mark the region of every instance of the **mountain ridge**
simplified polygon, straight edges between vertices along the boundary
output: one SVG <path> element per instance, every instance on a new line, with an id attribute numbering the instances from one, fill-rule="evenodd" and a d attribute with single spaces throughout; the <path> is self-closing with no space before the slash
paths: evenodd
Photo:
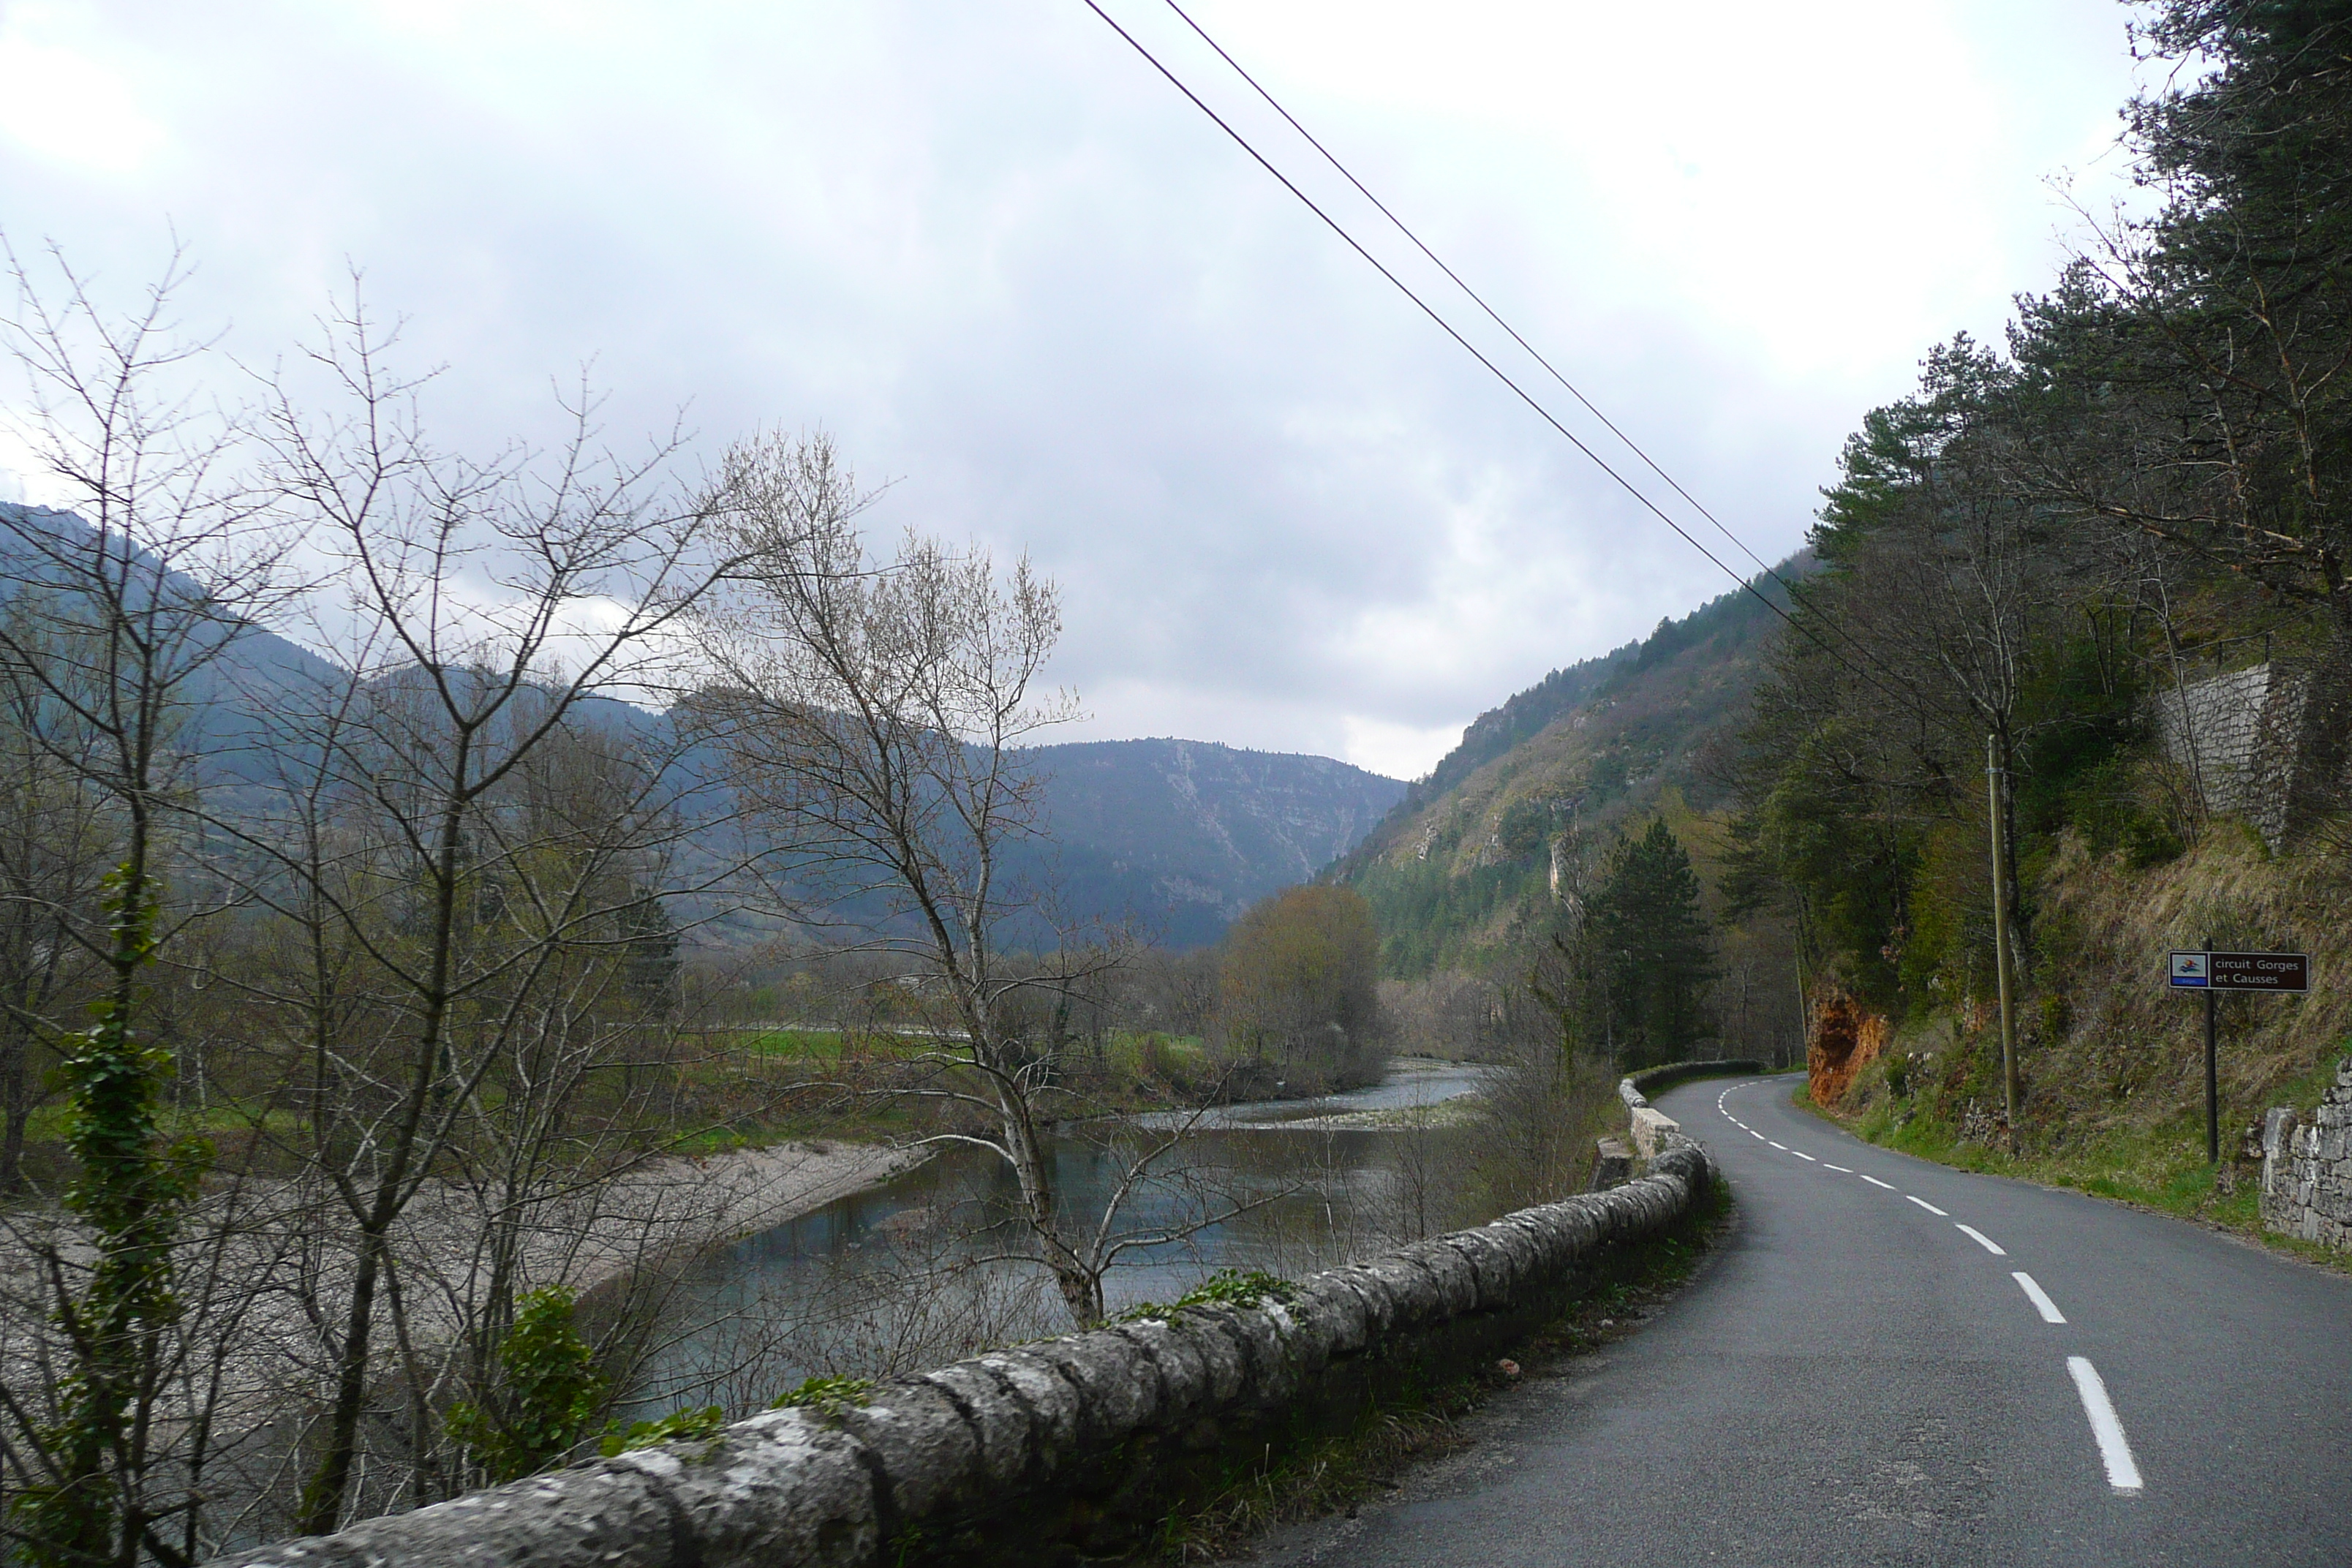
<path id="1" fill-rule="evenodd" d="M 1383 931 L 1383 970 L 1406 979 L 1443 967 L 1481 968 L 1510 952 L 1550 921 L 1554 908 L 1576 895 L 1601 847 L 1622 826 L 1653 815 L 1669 816 L 1681 832 L 1698 816 L 1728 801 L 1727 761 L 1791 583 L 1816 569 L 1807 551 L 1679 618 L 1664 618 L 1650 636 L 1557 670 L 1472 721 L 1460 743 L 1370 832 L 1324 872 L 1325 878 L 1364 893 Z"/>
<path id="2" fill-rule="evenodd" d="M 1021 874 L 1053 886 L 1063 910 L 1085 923 L 1136 924 L 1171 944 L 1188 946 L 1213 942 L 1246 906 L 1282 887 L 1308 880 L 1370 831 L 1405 794 L 1407 784 L 1331 758 L 1168 737 L 1057 742 L 1024 748 L 1023 760 L 1039 773 L 1043 838 L 1009 847 Z M 224 804 L 258 807 L 280 784 L 288 709 L 299 706 L 303 690 L 323 695 L 349 675 L 339 664 L 256 622 L 223 612 L 223 647 L 186 688 L 191 718 L 180 735 L 196 783 L 224 791 Z M 52 580 L 38 560 L 40 535 L 76 546 L 66 527 L 90 528 L 74 512 L 11 505 L 0 508 L 0 552 L 16 559 L 1 576 L 22 587 Z M 671 723 L 670 712 L 594 693 L 581 707 L 593 723 L 658 743 Z M 133 570 L 152 578 L 147 592 L 213 600 L 204 584 L 138 552 Z"/>

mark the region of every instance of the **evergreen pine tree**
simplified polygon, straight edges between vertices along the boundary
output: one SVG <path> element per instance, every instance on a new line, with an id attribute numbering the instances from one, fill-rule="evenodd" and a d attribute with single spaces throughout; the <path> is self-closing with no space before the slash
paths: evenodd
<path id="1" fill-rule="evenodd" d="M 1662 818 L 1654 820 L 1640 837 L 1621 841 L 1612 851 L 1585 931 L 1601 985 L 1607 1038 L 1621 1064 L 1633 1068 L 1676 1058 L 1710 1030 L 1703 992 L 1715 973 L 1710 927 L 1700 903 L 1700 885 L 1685 849 Z"/>

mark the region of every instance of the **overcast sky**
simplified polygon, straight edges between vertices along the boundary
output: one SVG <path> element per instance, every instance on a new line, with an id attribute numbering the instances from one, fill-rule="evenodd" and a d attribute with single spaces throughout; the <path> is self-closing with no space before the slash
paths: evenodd
<path id="1" fill-rule="evenodd" d="M 379 306 L 406 314 L 412 360 L 448 365 L 433 412 L 452 440 L 544 429 L 551 384 L 593 359 L 615 430 L 665 427 L 680 404 L 706 449 L 762 426 L 829 427 L 866 479 L 898 481 L 877 520 L 1029 552 L 1066 588 L 1067 629 L 1054 669 L 1091 715 L 1068 738 L 1176 735 L 1339 756 L 1400 777 L 1426 772 L 1472 717 L 1557 667 L 1617 645 L 1727 587 L 1718 571 L 1630 502 L 1231 143 L 1078 0 L 433 3 L 0 3 L 0 224 L 19 248 L 48 239 L 117 285 L 150 277 L 175 228 L 201 271 L 183 303 L 257 358 L 293 342 L 354 262 Z M 1496 306 L 1759 553 L 1774 560 L 1798 545 L 1843 438 L 1867 408 L 1906 392 L 1926 349 L 1958 328 L 1996 336 L 2013 293 L 2048 285 L 2075 226 L 2053 179 L 2096 210 L 2119 194 L 2116 110 L 2135 88 L 2122 7 L 2109 0 L 1696 0 L 1675 5 L 1198 0 L 1192 14 Z M 1430 280 L 1402 246 L 1155 0 L 1104 5 L 1417 287 Z M 1467 326 L 1473 308 L 1439 289 L 1431 300 Z"/>

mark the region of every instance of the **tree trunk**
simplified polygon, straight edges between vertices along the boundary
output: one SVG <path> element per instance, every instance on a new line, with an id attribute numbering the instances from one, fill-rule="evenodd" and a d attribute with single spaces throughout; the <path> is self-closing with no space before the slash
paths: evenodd
<path id="1" fill-rule="evenodd" d="M 407 1105 L 368 1214 L 362 1216 L 361 1252 L 339 1360 L 336 1394 L 331 1415 L 327 1447 L 302 1496 L 303 1532 L 320 1536 L 334 1532 L 344 1502 L 356 1454 L 359 1424 L 365 1405 L 367 1363 L 371 1352 L 374 1290 L 383 1261 L 384 1238 L 405 1202 L 410 1168 L 442 1068 L 457 917 L 457 887 L 466 807 L 462 793 L 444 807 L 431 871 L 436 883 L 429 975 L 422 989 L 422 1011 Z M 459 738 L 451 775 L 464 781 L 468 763 L 467 737 Z"/>
<path id="2" fill-rule="evenodd" d="M 5 1115 L 5 1128 L 0 1130 L 0 1194 L 14 1194 L 24 1189 L 23 1160 L 31 1108 L 30 1084 L 26 1060 L 29 1044 L 26 1029 L 11 1024 L 0 1035 L 0 1115 Z"/>
<path id="3" fill-rule="evenodd" d="M 306 1484 L 300 1506 L 299 1532 L 310 1535 L 331 1535 L 338 1524 L 355 1455 L 358 1426 L 364 1404 L 373 1302 L 381 1266 L 382 1237 L 363 1231 L 338 1367 L 336 1396 L 331 1411 L 328 1438 L 318 1468 Z"/>

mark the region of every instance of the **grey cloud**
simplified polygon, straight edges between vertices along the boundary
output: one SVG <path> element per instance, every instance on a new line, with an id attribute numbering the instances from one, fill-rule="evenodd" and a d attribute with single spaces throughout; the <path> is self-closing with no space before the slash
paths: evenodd
<path id="1" fill-rule="evenodd" d="M 312 8 L 197 16 L 180 7 L 123 8 L 59 38 L 131 79 L 172 140 L 142 173 L 96 177 L 0 142 L 15 239 L 46 234 L 126 285 L 152 268 L 168 215 L 205 268 L 190 309 L 235 320 L 238 352 L 266 358 L 297 336 L 351 258 L 381 306 L 408 313 L 410 354 L 451 366 L 436 393 L 444 434 L 469 441 L 544 426 L 549 382 L 593 358 L 615 435 L 664 426 L 683 402 L 704 450 L 761 425 L 826 424 L 869 478 L 901 480 L 876 518 L 1029 551 L 1068 588 L 1068 632 L 1055 674 L 1089 695 L 1091 735 L 1179 732 L 1265 748 L 1339 751 L 1349 718 L 1420 730 L 1460 723 L 1513 689 L 1721 591 L 1723 580 L 1547 432 L 1076 5 L 893 4 L 857 6 Z M 1769 557 L 1797 543 L 1845 428 L 1906 380 L 1916 333 L 1865 319 L 1821 321 L 1845 354 L 1795 365 L 1612 256 L 1631 238 L 1582 221 L 1595 187 L 1550 155 L 1498 142 L 1472 102 L 1447 115 L 1307 96 L 1298 103 L 1693 486 Z M 2068 35 L 2074 65 L 2032 64 L 2033 91 L 2080 85 L 2084 115 L 2047 114 L 2030 155 L 2055 163 L 2115 101 L 2089 35 Z M 1988 264 L 1982 310 L 2037 280 Z M 2038 193 L 2021 189 L 2015 229 L 2045 228 Z M 2024 244 L 2008 233 L 1985 241 L 1995 260 Z"/>

